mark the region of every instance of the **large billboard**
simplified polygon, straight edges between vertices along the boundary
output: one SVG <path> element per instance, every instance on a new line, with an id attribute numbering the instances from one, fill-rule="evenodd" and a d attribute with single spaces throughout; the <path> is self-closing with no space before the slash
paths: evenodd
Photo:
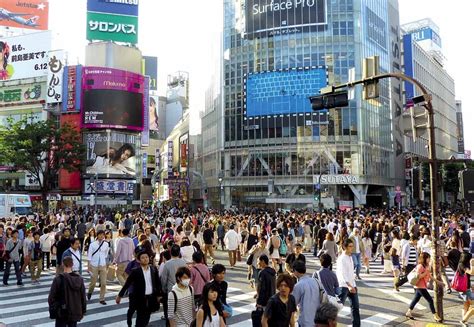
<path id="1" fill-rule="evenodd" d="M 149 114 L 149 110 L 146 109 L 149 108 L 149 98 L 150 94 L 149 87 L 149 80 L 150 80 L 149 76 L 145 76 L 144 91 L 143 99 L 144 103 L 143 124 L 143 130 L 141 134 L 141 145 L 144 146 L 149 146 L 150 141 L 149 118 L 150 120 Z"/>
<path id="2" fill-rule="evenodd" d="M 299 113 L 308 112 L 312 112 L 311 104 L 309 100 L 309 96 L 313 95 L 320 89 L 327 86 L 328 80 L 326 68 L 321 68 L 303 69 L 297 69 L 273 71 L 268 71 L 257 73 L 253 73 L 246 76 L 244 86 L 244 111 L 247 117 Z"/>
<path id="3" fill-rule="evenodd" d="M 327 0 L 245 0 L 245 34 L 248 39 L 252 39 L 256 37 L 264 37 L 314 31 L 320 28 L 324 28 L 327 23 Z"/>
<path id="4" fill-rule="evenodd" d="M 386 50 L 387 48 L 387 25 L 385 21 L 375 13 L 366 6 L 366 21 L 367 35 L 369 39 L 378 45 L 382 48 Z"/>
<path id="5" fill-rule="evenodd" d="M 410 77 L 414 77 L 413 49 L 412 34 L 404 34 L 403 37 L 403 51 L 405 74 Z M 405 97 L 408 104 L 411 100 L 415 95 L 415 89 L 413 84 L 409 82 L 405 81 L 404 83 L 405 87 Z"/>
<path id="6" fill-rule="evenodd" d="M 64 69 L 63 76 L 63 93 L 62 112 L 75 112 L 80 111 L 81 105 L 82 76 L 82 65 L 76 65 L 74 66 L 68 66 Z"/>
<path id="7" fill-rule="evenodd" d="M 85 67 L 83 71 L 82 80 L 82 87 L 83 91 L 82 102 L 82 127 L 87 128 L 115 128 L 142 131 L 144 122 L 144 76 L 137 74 L 115 69 L 99 67 Z"/>
<path id="8" fill-rule="evenodd" d="M 159 137 L 159 110 L 158 103 L 159 105 L 159 100 L 158 96 L 149 96 L 149 102 L 148 107 L 149 111 L 148 113 L 150 138 L 153 139 L 158 139 Z"/>
<path id="9" fill-rule="evenodd" d="M 122 15 L 134 16 L 138 16 L 138 10 L 139 0 L 87 0 L 87 11 L 107 13 Z"/>
<path id="10" fill-rule="evenodd" d="M 11 107 L 16 107 L 26 105 L 41 104 L 45 102 L 46 85 L 43 81 L 43 83 L 35 83 L 19 85 L 0 87 L 0 108 Z"/>
<path id="11" fill-rule="evenodd" d="M 87 31 L 86 36 L 89 41 L 97 40 L 108 41 L 113 41 L 136 44 L 138 41 L 138 16 L 128 16 L 94 12 L 87 12 Z"/>
<path id="12" fill-rule="evenodd" d="M 40 30 L 48 30 L 48 19 L 49 5 L 47 0 L 2 0 L 0 4 L 0 25 L 5 26 L 19 28 L 24 28 Z"/>
<path id="13" fill-rule="evenodd" d="M 62 190 L 74 190 L 79 191 L 81 188 L 81 173 L 79 170 L 71 172 L 69 172 L 65 169 L 59 169 L 59 188 Z M 79 133 L 80 133 L 80 124 L 81 118 L 79 113 L 75 113 L 71 114 L 64 114 L 60 115 L 60 125 L 63 126 L 67 124 L 69 125 Z"/>
<path id="14" fill-rule="evenodd" d="M 51 33 L 50 31 L 36 33 L 26 34 L 8 38 L 0 38 L 0 81 L 5 80 L 12 80 L 35 77 L 44 76 L 48 75 L 48 53 L 51 49 Z"/>
<path id="15" fill-rule="evenodd" d="M 149 86 L 151 91 L 157 91 L 157 82 L 158 68 L 157 57 L 147 56 L 143 56 L 142 67 L 142 74 L 150 77 L 150 79 Z"/>
<path id="16" fill-rule="evenodd" d="M 91 132 L 84 133 L 84 141 L 87 150 L 86 159 L 86 174 L 93 175 L 97 174 L 99 177 L 114 178 L 124 177 L 125 178 L 135 177 L 139 169 L 140 160 L 137 160 L 138 152 L 140 145 L 140 139 L 138 135 L 112 131 Z"/>

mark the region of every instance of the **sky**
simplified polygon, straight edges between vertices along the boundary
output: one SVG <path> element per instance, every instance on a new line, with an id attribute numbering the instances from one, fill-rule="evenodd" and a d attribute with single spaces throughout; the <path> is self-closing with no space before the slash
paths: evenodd
<path id="1" fill-rule="evenodd" d="M 191 112 L 196 118 L 199 111 L 204 110 L 204 94 L 210 82 L 214 66 L 213 61 L 217 60 L 219 43 L 222 26 L 223 0 L 207 0 L 203 1 L 189 0 L 141 0 L 139 16 L 139 47 L 144 55 L 158 56 L 158 94 L 165 95 L 167 76 L 177 71 L 187 71 L 190 75 L 190 92 Z M 470 42 L 469 31 L 473 29 L 469 23 L 474 11 L 474 1 L 464 0 L 453 0 L 449 2 L 438 0 L 399 0 L 400 10 L 400 20 L 402 24 L 429 17 L 439 26 L 443 49 L 446 60 L 445 67 L 450 75 L 454 78 L 456 87 L 456 99 L 463 101 L 465 144 L 466 149 L 474 149 L 474 128 L 470 128 L 470 122 L 474 122 L 474 99 L 470 96 L 470 79 L 474 70 L 469 62 L 472 52 L 468 51 L 466 43 Z M 54 32 L 54 47 L 67 49 L 69 53 L 69 64 L 84 63 L 86 18 L 86 0 L 50 0 L 50 27 Z"/>

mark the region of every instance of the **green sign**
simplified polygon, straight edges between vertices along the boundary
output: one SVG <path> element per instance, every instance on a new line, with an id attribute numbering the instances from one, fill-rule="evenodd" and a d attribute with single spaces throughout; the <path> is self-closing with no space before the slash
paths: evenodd
<path id="1" fill-rule="evenodd" d="M 133 16 L 119 15 L 107 13 L 87 12 L 87 40 L 95 40 L 114 41 L 135 44 L 138 42 L 138 16 Z"/>

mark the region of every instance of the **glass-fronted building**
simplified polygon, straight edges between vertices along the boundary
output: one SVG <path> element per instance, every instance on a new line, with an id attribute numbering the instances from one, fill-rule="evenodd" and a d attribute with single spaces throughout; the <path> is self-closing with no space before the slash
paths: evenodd
<path id="1" fill-rule="evenodd" d="M 399 46 L 398 1 L 353 0 L 224 0 L 224 19 L 222 77 L 222 119 L 224 143 L 220 158 L 221 203 L 226 206 L 309 207 L 323 205 L 327 208 L 356 205 L 379 205 L 393 198 L 391 190 L 395 183 L 394 156 L 402 154 L 394 150 L 394 139 L 392 135 L 392 86 L 388 80 L 380 81 L 380 96 L 377 100 L 363 101 L 361 88 L 355 88 L 348 107 L 312 112 L 308 96 L 318 94 L 321 87 L 347 82 L 350 78 L 362 78 L 362 62 L 365 57 L 376 55 L 380 57 L 380 72 L 393 71 L 393 41 Z M 355 74 L 349 72 L 353 67 Z"/>

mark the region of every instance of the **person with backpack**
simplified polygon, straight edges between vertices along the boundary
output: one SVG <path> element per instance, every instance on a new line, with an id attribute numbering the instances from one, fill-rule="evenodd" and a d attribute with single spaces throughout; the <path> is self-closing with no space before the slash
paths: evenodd
<path id="1" fill-rule="evenodd" d="M 202 252 L 194 252 L 192 255 L 193 264 L 190 269 L 191 275 L 191 285 L 194 290 L 194 296 L 196 307 L 200 306 L 201 297 L 204 287 L 211 279 L 210 273 L 208 268 L 203 262 L 203 256 Z"/>
<path id="2" fill-rule="evenodd" d="M 299 280 L 294 287 L 292 294 L 294 297 L 299 310 L 298 323 L 299 327 L 313 327 L 314 325 L 315 311 L 318 309 L 322 299 L 320 299 L 320 288 L 317 281 L 306 274 L 306 264 L 302 261 L 298 260 L 293 263 L 293 274 Z"/>
<path id="3" fill-rule="evenodd" d="M 223 316 L 222 306 L 218 299 L 218 291 L 215 287 L 215 285 L 210 284 L 206 284 L 203 289 L 202 293 L 202 297 L 200 301 L 202 303 L 196 315 L 196 327 L 225 327 L 226 325 Z"/>
<path id="4" fill-rule="evenodd" d="M 277 263 L 278 265 L 280 260 L 280 256 L 279 249 L 281 244 L 281 240 L 280 237 L 276 228 L 275 228 L 271 230 L 272 235 L 268 240 L 267 248 L 268 248 L 270 255 L 271 260 L 272 258 L 272 265 L 275 270 L 277 269 Z"/>
<path id="5" fill-rule="evenodd" d="M 158 270 L 155 266 L 150 264 L 150 258 L 147 252 L 143 251 L 137 254 L 137 258 L 140 262 L 140 266 L 132 270 L 125 283 L 116 298 L 116 303 L 119 305 L 125 293 L 132 286 L 134 291 L 130 293 L 130 307 L 136 308 L 137 314 L 136 326 L 147 326 L 150 319 L 151 313 L 157 311 L 160 307 L 159 302 L 162 295 L 160 277 L 159 279 Z"/>
<path id="6" fill-rule="evenodd" d="M 426 252 L 422 252 L 419 257 L 418 264 L 416 268 L 417 280 L 415 287 L 415 296 L 412 301 L 405 315 L 408 318 L 413 319 L 412 311 L 421 298 L 423 296 L 428 303 L 431 311 L 436 322 L 441 322 L 441 318 L 439 316 L 436 312 L 434 305 L 433 299 L 429 293 L 428 294 L 427 285 L 431 278 L 430 265 L 430 254 Z"/>
<path id="7" fill-rule="evenodd" d="M 70 257 L 64 257 L 63 264 L 64 272 L 55 277 L 53 280 L 48 298 L 49 309 L 50 313 L 50 318 L 56 320 L 56 326 L 75 327 L 85 314 L 87 306 L 86 301 L 86 295 L 84 282 L 81 276 L 75 272 L 72 271 L 73 263 L 73 259 Z"/>
<path id="8" fill-rule="evenodd" d="M 168 318 L 171 327 L 188 327 L 193 321 L 195 317 L 195 308 L 193 290 L 190 284 L 191 271 L 186 267 L 179 267 L 175 275 L 176 283 L 168 294 Z"/>

